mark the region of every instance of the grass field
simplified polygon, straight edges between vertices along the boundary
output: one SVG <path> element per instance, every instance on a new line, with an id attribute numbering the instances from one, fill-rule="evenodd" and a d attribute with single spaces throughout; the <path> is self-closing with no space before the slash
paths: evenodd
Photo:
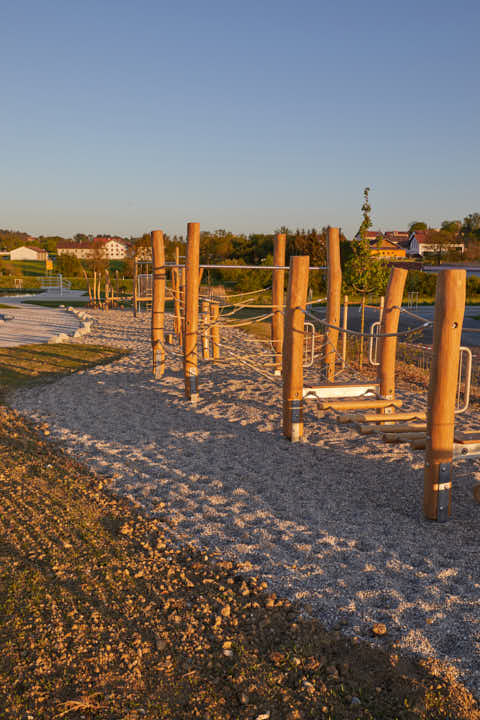
<path id="1" fill-rule="evenodd" d="M 297 606 L 269 592 L 261 578 L 243 578 L 232 563 L 201 550 L 179 546 L 173 537 L 168 508 L 162 504 L 163 516 L 149 520 L 130 503 L 108 492 L 108 479 L 93 474 L 49 440 L 48 424 L 35 425 L 5 406 L 0 408 L 0 691 L 0 720 L 54 720 L 193 720 L 321 720 L 480 720 L 479 708 L 469 693 L 438 663 L 401 658 L 389 648 L 388 632 L 381 650 L 335 631 L 327 632 Z M 4 390 L 52 378 L 98 362 L 109 362 L 118 350 L 79 345 L 41 346 L 4 351 L 0 357 L 0 380 Z"/>
<path id="2" fill-rule="evenodd" d="M 23 275 L 28 276 L 42 276 L 46 275 L 45 262 L 39 261 L 35 261 L 31 260 L 29 261 L 25 260 L 23 261 L 12 261 L 12 265 L 20 269 Z"/>
<path id="3" fill-rule="evenodd" d="M 55 345 L 41 344 L 34 344 L 15 347 L 0 348 L 0 393 L 4 394 L 7 390 L 16 388 L 21 385 L 52 380 L 59 376 L 100 364 L 109 362 L 125 354 L 115 348 L 111 348 L 79 344 L 59 344 Z"/>

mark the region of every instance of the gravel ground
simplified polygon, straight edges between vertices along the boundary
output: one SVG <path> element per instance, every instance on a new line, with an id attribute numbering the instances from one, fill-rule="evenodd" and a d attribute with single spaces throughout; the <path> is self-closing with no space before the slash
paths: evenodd
<path id="1" fill-rule="evenodd" d="M 130 313 L 90 311 L 96 322 L 87 343 L 127 346 L 133 352 L 115 363 L 71 375 L 43 388 L 22 389 L 12 400 L 13 407 L 36 420 L 49 423 L 52 436 L 92 468 L 113 478 L 114 489 L 142 504 L 148 513 L 173 520 L 179 540 L 196 541 L 240 562 L 244 572 L 262 576 L 276 592 L 305 603 L 307 611 L 321 619 L 327 627 L 341 627 L 346 634 L 370 638 L 373 623 L 386 623 L 388 634 L 372 642 L 447 661 L 458 668 L 460 677 L 476 696 L 480 697 L 480 589 L 478 543 L 480 512 L 472 497 L 472 485 L 480 480 L 477 462 L 458 464 L 453 497 L 453 518 L 446 524 L 429 523 L 422 516 L 423 454 L 359 434 L 347 425 L 337 426 L 333 417 L 317 418 L 314 403 L 308 405 L 305 417 L 305 443 L 291 445 L 281 434 L 281 388 L 237 362 L 200 367 L 200 400 L 195 407 L 184 401 L 180 359 L 170 350 L 165 378 L 156 382 L 151 375 L 150 318 L 146 313 L 134 321 Z M 230 344 L 251 355 L 255 346 L 236 330 L 229 330 Z M 404 408 L 424 406 L 422 398 L 405 396 Z M 463 422 L 465 427 L 478 427 L 478 413 L 471 412 Z"/>

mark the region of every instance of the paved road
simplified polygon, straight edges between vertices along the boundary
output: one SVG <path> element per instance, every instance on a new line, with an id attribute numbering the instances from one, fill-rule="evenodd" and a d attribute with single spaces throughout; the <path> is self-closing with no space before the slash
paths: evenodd
<path id="1" fill-rule="evenodd" d="M 462 336 L 462 344 L 474 347 L 480 346 L 480 320 L 475 319 L 475 317 L 480 318 L 480 305 L 466 306 Z M 348 322 L 348 328 L 355 330 L 360 330 L 361 317 L 359 306 L 351 306 L 349 309 Z M 435 307 L 433 306 L 420 306 L 417 308 L 404 308 L 418 315 L 426 321 L 433 321 Z M 423 321 L 408 316 L 408 314 L 402 313 L 400 318 L 399 329 L 401 331 L 416 327 Z M 423 331 L 419 336 L 415 336 L 411 341 L 427 345 L 431 345 L 433 340 L 433 332 L 432 325 Z M 379 314 L 377 310 L 367 308 L 365 312 L 365 329 L 368 333 L 370 326 L 374 321 L 378 320 Z M 469 329 L 475 329 L 479 332 L 468 332 Z M 325 317 L 324 308 L 320 316 Z M 409 340 L 407 336 L 404 340 Z"/>
<path id="2" fill-rule="evenodd" d="M 82 324 L 77 316 L 63 309 L 43 307 L 28 304 L 28 298 L 24 296 L 18 297 L 8 297 L 0 296 L 0 305 L 8 305 L 8 308 L 0 308 L 0 347 L 11 347 L 20 345 L 53 342 L 54 338 L 62 333 L 72 337 Z M 43 300 L 62 300 L 67 307 L 69 300 L 77 300 L 85 294 L 74 291 L 62 296 L 52 293 L 43 293 L 36 297 Z"/>

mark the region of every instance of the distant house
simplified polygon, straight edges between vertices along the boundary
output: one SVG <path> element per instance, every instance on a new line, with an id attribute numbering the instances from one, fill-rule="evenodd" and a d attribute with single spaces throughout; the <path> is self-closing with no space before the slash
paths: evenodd
<path id="1" fill-rule="evenodd" d="M 364 235 L 370 246 L 371 254 L 377 257 L 384 258 L 406 258 L 406 248 L 405 244 L 408 244 L 408 232 L 398 231 L 390 231 L 383 233 L 380 231 L 366 231 Z M 354 239 L 356 240 L 360 239 L 360 235 L 358 232 Z"/>
<path id="2" fill-rule="evenodd" d="M 428 237 L 429 231 L 419 230 L 415 230 L 410 234 L 407 252 L 407 256 L 412 257 L 422 257 L 425 255 L 438 253 L 439 249 L 434 243 L 429 242 Z M 459 250 L 462 254 L 464 251 L 464 243 L 460 242 L 453 242 L 449 247 L 450 250 Z"/>
<path id="3" fill-rule="evenodd" d="M 130 253 L 130 244 L 120 238 L 108 237 L 96 237 L 91 241 L 81 242 L 69 241 L 59 242 L 57 245 L 57 255 L 63 255 L 68 254 L 73 255 L 80 259 L 90 259 L 98 253 L 107 259 L 114 260 L 121 260 L 126 258 Z"/>
<path id="4" fill-rule="evenodd" d="M 22 246 L 10 251 L 9 256 L 11 261 L 21 261 L 28 260 L 41 261 L 45 261 L 47 257 L 47 251 L 37 247 L 33 246 Z"/>

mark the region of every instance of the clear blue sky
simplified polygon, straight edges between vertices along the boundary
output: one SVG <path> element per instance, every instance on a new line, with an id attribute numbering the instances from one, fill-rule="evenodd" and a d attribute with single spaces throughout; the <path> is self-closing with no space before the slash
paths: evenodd
<path id="1" fill-rule="evenodd" d="M 370 185 L 374 228 L 403 229 L 410 220 L 423 219 L 433 225 L 480 210 L 480 94 L 478 90 L 480 63 L 480 3 L 476 0 L 397 0 L 314 0 L 221 0 L 3 0 L 0 4 L 1 49 L 0 76 L 0 227 L 23 229 L 33 234 L 109 232 L 134 236 L 156 227 L 183 234 L 187 220 L 199 221 L 204 229 L 269 232 L 279 227 L 339 225 L 350 235 L 358 229 L 363 188 Z"/>

